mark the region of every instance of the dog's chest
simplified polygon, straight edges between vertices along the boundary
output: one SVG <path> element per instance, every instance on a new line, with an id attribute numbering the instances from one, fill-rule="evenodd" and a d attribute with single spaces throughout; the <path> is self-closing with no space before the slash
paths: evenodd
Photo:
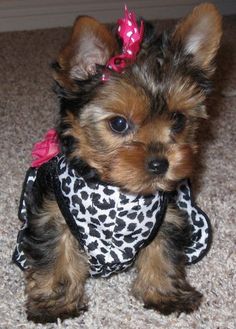
<path id="1" fill-rule="evenodd" d="M 164 194 L 158 193 L 146 197 L 123 193 L 118 187 L 96 183 L 89 183 L 77 175 L 74 170 L 68 167 L 63 157 L 58 164 L 58 176 L 65 205 L 69 210 L 70 215 L 69 220 L 73 222 L 73 226 L 77 228 L 79 241 L 83 246 L 89 257 L 91 271 L 91 275 L 101 275 L 106 276 L 112 273 L 122 270 L 131 265 L 138 251 L 151 236 L 153 232 L 157 230 L 162 221 L 164 208 Z"/>
<path id="2" fill-rule="evenodd" d="M 194 204 L 189 180 L 181 180 L 176 190 L 169 194 L 158 192 L 154 195 L 146 197 L 122 193 L 117 187 L 105 185 L 101 183 L 94 184 L 86 182 L 83 178 L 79 177 L 67 163 L 63 155 L 58 155 L 38 169 L 32 167 L 27 171 L 19 207 L 19 217 L 23 224 L 18 234 L 16 247 L 13 256 L 13 261 L 23 270 L 30 268 L 31 264 L 24 251 L 24 238 L 28 231 L 29 220 L 28 215 L 28 198 L 37 187 L 38 179 L 45 179 L 49 185 L 54 191 L 58 205 L 70 229 L 88 255 L 91 276 L 107 276 L 125 269 L 132 264 L 138 251 L 152 240 L 156 235 L 164 216 L 167 203 L 173 203 L 186 214 L 191 230 L 191 240 L 185 250 L 187 264 L 196 263 L 207 253 L 211 240 L 211 226 L 208 218 L 204 212 Z"/>

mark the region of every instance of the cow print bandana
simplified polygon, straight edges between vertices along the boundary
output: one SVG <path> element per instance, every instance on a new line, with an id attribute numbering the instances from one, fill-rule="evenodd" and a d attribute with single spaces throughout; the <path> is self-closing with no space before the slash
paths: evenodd
<path id="1" fill-rule="evenodd" d="M 52 182 L 59 207 L 70 229 L 88 256 L 91 276 L 96 277 L 100 276 L 105 277 L 124 270 L 132 265 L 139 250 L 151 242 L 156 235 L 163 219 L 168 202 L 175 202 L 178 207 L 185 212 L 191 225 L 192 235 L 191 245 L 186 250 L 186 264 L 197 263 L 207 252 L 210 244 L 211 234 L 210 224 L 207 216 L 193 203 L 190 184 L 188 180 L 182 181 L 175 192 L 171 194 L 159 191 L 155 194 L 147 196 L 137 195 L 126 193 L 115 186 L 106 184 L 97 180 L 86 180 L 77 173 L 68 163 L 64 155 L 60 154 L 44 165 L 48 166 L 51 171 Z M 19 211 L 19 218 L 23 221 L 23 225 L 18 234 L 17 243 L 13 256 L 13 261 L 23 270 L 30 268 L 30 263 L 26 258 L 22 249 L 22 240 L 28 223 L 27 214 L 27 197 L 30 193 L 37 179 L 37 175 L 41 168 L 30 168 L 27 173 L 23 188 Z"/>

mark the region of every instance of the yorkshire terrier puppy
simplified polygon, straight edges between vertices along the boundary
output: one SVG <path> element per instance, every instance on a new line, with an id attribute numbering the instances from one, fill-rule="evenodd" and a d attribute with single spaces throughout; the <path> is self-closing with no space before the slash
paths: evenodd
<path id="1" fill-rule="evenodd" d="M 171 30 L 160 34 L 150 23 L 140 22 L 135 26 L 134 17 L 126 12 L 127 26 L 134 25 L 134 34 L 139 33 L 138 45 L 130 50 L 123 40 L 114 33 L 106 26 L 89 17 L 78 17 L 69 40 L 53 65 L 53 74 L 60 103 L 60 116 L 56 134 L 48 139 L 59 144 L 60 153 L 27 175 L 21 200 L 20 217 L 25 223 L 20 232 L 14 258 L 25 271 L 27 301 L 26 305 L 28 318 L 36 322 L 50 322 L 78 315 L 87 308 L 84 288 L 86 279 L 91 276 L 107 276 L 125 269 L 133 263 L 136 267 L 137 276 L 133 284 L 133 293 L 147 307 L 151 307 L 164 314 L 185 312 L 190 313 L 199 307 L 202 295 L 189 284 L 186 278 L 185 266 L 187 262 L 186 249 L 190 254 L 194 231 L 193 222 L 189 222 L 185 202 L 191 203 L 191 218 L 203 219 L 204 215 L 191 201 L 189 184 L 185 179 L 192 176 L 197 150 L 196 133 L 200 118 L 206 118 L 205 100 L 211 89 L 211 78 L 214 71 L 214 61 L 221 38 L 221 16 L 212 4 L 201 4 Z M 201 258 L 202 253 L 192 257 L 189 263 Z M 198 241 L 198 247 L 204 244 Z M 130 37 L 129 30 L 125 35 Z"/>

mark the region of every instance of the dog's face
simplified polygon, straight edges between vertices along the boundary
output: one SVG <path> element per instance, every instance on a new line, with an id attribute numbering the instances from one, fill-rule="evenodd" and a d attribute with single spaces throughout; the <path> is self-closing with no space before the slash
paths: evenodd
<path id="1" fill-rule="evenodd" d="M 212 62 L 218 49 L 221 35 L 221 18 L 213 5 L 200 5 L 188 16 L 178 24 L 173 31 L 159 35 L 151 25 L 144 24 L 144 38 L 136 61 L 120 74 L 110 71 L 107 81 L 102 81 L 101 77 L 104 71 L 104 66 L 111 57 L 120 52 L 117 40 L 105 26 L 88 17 L 77 18 L 69 43 L 62 49 L 55 67 L 54 77 L 58 85 L 57 89 L 61 99 L 61 118 L 59 132 L 63 150 L 75 166 L 78 158 L 96 170 L 101 179 L 134 193 L 153 193 L 156 189 L 172 190 L 178 181 L 191 175 L 194 163 L 194 156 L 197 151 L 195 136 L 199 118 L 206 117 L 204 101 L 210 90 L 210 78 L 214 70 Z"/>

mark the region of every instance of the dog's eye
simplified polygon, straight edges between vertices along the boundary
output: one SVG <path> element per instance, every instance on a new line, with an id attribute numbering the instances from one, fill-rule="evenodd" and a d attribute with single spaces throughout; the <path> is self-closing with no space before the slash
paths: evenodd
<path id="1" fill-rule="evenodd" d="M 118 116 L 111 118 L 109 121 L 110 128 L 116 133 L 122 134 L 126 133 L 129 128 L 129 125 L 127 121 L 124 117 Z"/>
<path id="2" fill-rule="evenodd" d="M 184 128 L 186 123 L 186 119 L 185 115 L 179 112 L 173 112 L 172 116 L 171 117 L 172 122 L 173 122 L 172 126 L 172 130 L 174 133 L 178 133 L 182 131 Z"/>

